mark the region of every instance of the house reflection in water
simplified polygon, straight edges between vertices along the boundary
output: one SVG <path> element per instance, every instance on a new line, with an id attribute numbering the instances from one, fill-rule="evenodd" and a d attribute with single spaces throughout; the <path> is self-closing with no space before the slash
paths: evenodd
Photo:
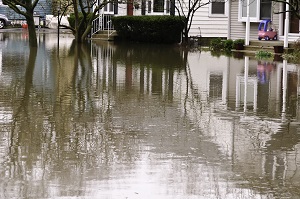
<path id="1" fill-rule="evenodd" d="M 276 66 L 276 63 L 267 61 L 258 61 L 257 68 L 257 76 L 259 83 L 264 84 L 264 83 L 268 83 L 269 79 L 269 76 L 272 71 L 275 70 Z"/>
<path id="2" fill-rule="evenodd" d="M 245 57 L 244 74 L 238 74 L 236 80 L 236 108 L 244 107 L 244 111 L 251 110 L 266 114 L 272 117 L 278 115 L 282 112 L 288 111 L 291 116 L 298 116 L 296 104 L 297 100 L 298 76 L 298 69 L 296 65 L 286 63 L 286 61 L 280 62 L 257 61 L 253 60 L 249 60 L 249 57 Z M 257 63 L 256 74 L 253 71 L 255 62 Z M 285 109 L 289 106 L 288 110 Z"/>
<path id="3" fill-rule="evenodd" d="M 183 52 L 177 47 L 157 47 L 127 44 L 123 46 L 105 42 L 91 47 L 92 57 L 87 47 L 76 53 L 69 53 L 69 48 L 76 49 L 67 45 L 60 57 L 53 53 L 49 53 L 50 57 L 37 56 L 37 63 L 28 79 L 32 82 L 27 96 L 28 101 L 26 109 L 17 118 L 13 110 L 23 110 L 19 103 L 18 96 L 11 100 L 13 90 L 9 80 L 19 78 L 14 76 L 16 67 L 9 66 L 8 56 L 0 55 L 5 65 L 0 65 L 1 84 L 7 94 L 2 96 L 2 110 L 0 118 L 9 130 L 1 134 L 0 145 L 4 146 L 1 150 L 0 156 L 5 161 L 2 174 L 6 177 L 6 182 L 17 181 L 7 190 L 33 190 L 17 186 L 35 186 L 35 190 L 49 194 L 65 193 L 65 187 L 71 183 L 78 182 L 69 193 L 75 190 L 92 190 L 96 192 L 115 188 L 119 194 L 121 178 L 127 192 L 133 184 L 143 185 L 145 178 L 174 196 L 181 193 L 186 196 L 209 196 L 206 198 L 219 198 L 224 193 L 230 198 L 245 198 L 255 192 L 261 195 L 270 193 L 279 198 L 299 195 L 300 137 L 299 131 L 300 115 L 298 104 L 299 89 L 299 71 L 298 66 L 285 62 L 262 62 L 246 57 L 239 59 L 223 56 L 213 58 L 209 52 Z M 21 62 L 24 51 L 18 46 L 17 51 Z M 21 95 L 26 86 L 18 82 Z M 25 74 L 25 68 L 20 65 L 17 71 Z M 44 54 L 49 51 L 40 47 L 38 53 Z M 96 188 L 84 187 L 94 183 Z M 84 55 L 84 62 L 77 58 Z M 19 183 L 23 177 L 27 183 Z M 141 180 L 133 179 L 140 174 Z M 33 135 L 38 141 L 32 141 Z M 30 176 L 33 180 L 26 181 Z M 17 169 L 21 164 L 22 170 Z M 10 122 L 14 120 L 21 122 Z"/>
<path id="4" fill-rule="evenodd" d="M 215 59 L 212 64 L 203 52 L 198 62 L 202 66 L 191 66 L 191 75 L 194 82 L 194 89 L 203 94 L 208 93 L 206 99 L 210 99 L 210 105 L 206 105 L 206 111 L 199 106 L 198 124 L 204 128 L 204 134 L 210 135 L 214 137 L 214 142 L 220 147 L 220 151 L 232 160 L 233 167 L 233 171 L 241 176 L 243 180 L 253 183 L 256 187 L 260 187 L 259 191 L 265 192 L 276 189 L 276 194 L 283 196 L 294 196 L 300 193 L 292 191 L 288 193 L 282 190 L 289 188 L 279 185 L 289 181 L 289 186 L 294 187 L 300 186 L 299 180 L 300 172 L 298 171 L 299 161 L 295 160 L 300 158 L 299 153 L 295 152 L 300 150 L 300 135 L 298 130 L 300 123 L 300 115 L 299 108 L 297 104 L 299 93 L 299 66 L 292 64 L 288 64 L 286 60 L 282 62 L 264 62 L 251 59 L 247 56 L 242 60 L 222 57 Z M 190 62 L 196 63 L 196 57 L 190 57 Z M 241 186 L 246 187 L 243 181 Z M 208 80 L 205 76 L 209 76 Z"/>

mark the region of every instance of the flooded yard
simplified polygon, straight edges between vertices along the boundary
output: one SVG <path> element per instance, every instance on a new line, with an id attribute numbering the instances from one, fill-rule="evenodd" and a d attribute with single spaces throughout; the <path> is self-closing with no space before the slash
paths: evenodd
<path id="1" fill-rule="evenodd" d="M 212 56 L 210 52 L 196 51 L 186 52 L 177 46 L 146 44 L 119 43 L 100 41 L 91 41 L 85 45 L 76 45 L 70 34 L 61 34 L 58 45 L 56 33 L 38 33 L 39 48 L 33 49 L 28 48 L 28 35 L 24 31 L 12 33 L 0 33 L 0 198 L 57 198 L 150 199 L 229 199 L 236 198 L 247 199 L 300 198 L 300 151 L 299 66 L 283 61 L 261 61 L 245 56 L 238 57 Z"/>

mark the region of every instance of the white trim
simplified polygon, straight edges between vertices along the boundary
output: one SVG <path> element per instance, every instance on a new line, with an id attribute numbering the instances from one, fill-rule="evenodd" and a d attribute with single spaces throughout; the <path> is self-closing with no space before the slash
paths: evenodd
<path id="1" fill-rule="evenodd" d="M 111 2 L 107 4 L 103 7 L 103 14 L 114 14 L 114 4 Z M 112 6 L 112 10 L 108 9 L 111 7 L 109 6 Z M 105 8 L 106 6 L 107 10 L 105 12 Z"/>
<path id="2" fill-rule="evenodd" d="M 260 22 L 262 20 L 260 14 L 260 10 L 261 0 L 256 0 L 257 5 L 256 6 L 256 15 L 257 16 L 253 17 L 250 16 L 250 22 Z M 247 16 L 243 17 L 242 16 L 242 10 L 243 4 L 242 6 L 243 1 L 247 1 L 245 0 L 239 0 L 238 15 L 238 21 L 241 22 L 246 22 L 247 20 Z M 273 20 L 272 17 L 274 7 L 273 9 L 273 4 L 271 1 L 271 8 L 270 6 L 271 12 L 271 17 L 270 15 L 271 20 Z M 250 3 L 251 5 L 251 1 L 253 4 L 253 0 L 251 0 Z M 251 8 L 250 9 L 251 11 Z"/>
<path id="3" fill-rule="evenodd" d="M 154 10 L 154 1 L 156 0 L 147 0 L 146 3 L 146 11 L 145 15 L 170 15 L 170 9 L 169 7 L 169 12 L 167 12 L 167 7 L 166 7 L 167 5 L 167 1 L 169 0 L 164 0 L 164 11 L 162 12 L 156 12 L 152 11 Z M 151 11 L 149 14 L 148 9 L 148 2 L 151 1 Z"/>
<path id="4" fill-rule="evenodd" d="M 255 17 L 251 17 L 250 15 L 250 22 L 260 22 L 260 0 L 256 0 L 257 3 L 256 8 L 256 15 Z M 243 13 L 242 10 L 243 4 L 242 6 L 243 0 L 239 0 L 238 13 L 238 21 L 241 22 L 246 22 L 247 20 L 247 16 L 243 17 L 242 14 Z M 251 2 L 253 2 L 252 0 Z"/>

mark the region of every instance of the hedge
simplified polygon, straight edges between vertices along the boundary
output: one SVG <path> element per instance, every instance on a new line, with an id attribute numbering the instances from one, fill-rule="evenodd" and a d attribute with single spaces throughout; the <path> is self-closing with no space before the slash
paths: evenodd
<path id="1" fill-rule="evenodd" d="M 118 35 L 121 39 L 140 42 L 163 43 L 179 43 L 181 39 L 181 33 L 184 26 L 183 21 L 180 17 L 176 16 L 118 16 L 112 18 L 113 25 L 115 30 L 117 31 Z"/>

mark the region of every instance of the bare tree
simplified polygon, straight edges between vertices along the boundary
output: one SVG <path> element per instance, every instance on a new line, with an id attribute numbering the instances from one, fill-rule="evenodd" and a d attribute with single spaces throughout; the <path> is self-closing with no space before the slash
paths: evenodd
<path id="1" fill-rule="evenodd" d="M 71 30 L 74 36 L 77 43 L 81 43 L 87 38 L 91 31 L 92 27 L 92 23 L 93 19 L 97 16 L 99 10 L 103 8 L 106 4 L 110 2 L 110 1 L 103 0 L 100 4 L 98 0 L 70 0 L 68 1 L 64 1 L 64 6 L 63 4 L 61 8 L 62 10 L 62 16 L 72 7 L 74 12 L 75 22 L 73 25 L 68 26 L 64 25 L 60 25 L 60 26 Z"/>
<path id="2" fill-rule="evenodd" d="M 71 26 L 59 25 L 61 26 L 70 29 L 73 33 L 77 42 L 80 43 L 86 39 L 90 32 L 92 27 L 92 21 L 96 16 L 99 10 L 105 6 L 109 1 L 104 0 L 99 5 L 98 0 L 54 0 L 53 5 L 58 8 L 53 8 L 53 11 L 57 11 L 60 10 L 61 12 L 60 18 L 67 13 L 70 13 L 70 9 L 74 12 L 75 20 L 75 25 Z M 3 0 L 3 3 L 7 5 L 17 13 L 25 17 L 26 21 L 28 25 L 29 39 L 29 45 L 32 47 L 37 47 L 37 41 L 35 25 L 34 20 L 34 10 L 40 0 Z"/>
<path id="3" fill-rule="evenodd" d="M 289 9 L 287 10 L 286 10 L 279 12 L 275 12 L 275 14 L 279 14 L 288 12 L 291 13 L 291 14 L 299 19 L 300 19 L 300 0 L 291 0 L 287 2 L 288 1 L 282 0 L 272 0 L 275 2 L 282 3 L 288 5 L 289 5 Z"/>
<path id="4" fill-rule="evenodd" d="M 28 25 L 29 39 L 29 45 L 32 47 L 37 47 L 37 41 L 35 25 L 34 20 L 34 9 L 37 5 L 39 1 L 40 0 L 3 0 L 3 4 L 5 4 L 7 5 L 17 13 L 25 17 L 26 21 Z"/>
<path id="5" fill-rule="evenodd" d="M 206 2 L 203 2 L 203 0 L 187 0 L 189 1 L 183 0 L 175 0 L 172 4 L 174 3 L 175 4 L 175 8 L 178 14 L 182 19 L 184 23 L 183 36 L 184 40 L 183 41 L 184 43 L 188 43 L 188 37 L 189 33 L 193 20 L 195 14 L 198 9 L 202 7 L 211 3 L 210 1 Z"/>

